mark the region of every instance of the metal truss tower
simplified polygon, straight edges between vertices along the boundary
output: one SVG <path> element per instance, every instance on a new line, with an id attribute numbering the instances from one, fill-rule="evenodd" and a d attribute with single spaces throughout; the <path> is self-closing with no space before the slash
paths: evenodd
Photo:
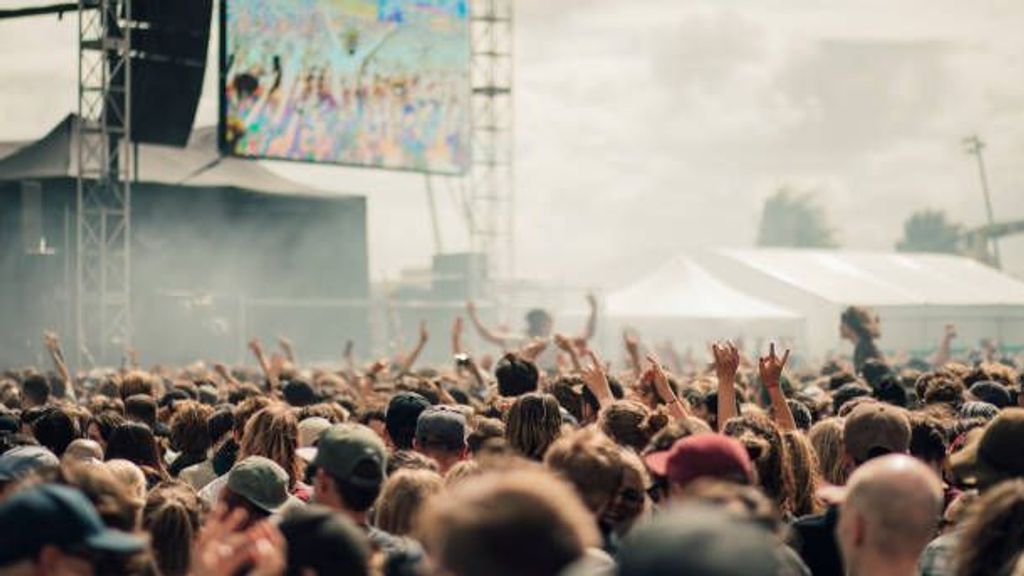
<path id="1" fill-rule="evenodd" d="M 514 215 L 514 177 L 513 36 L 514 0 L 473 0 L 470 9 L 471 24 L 472 160 L 468 180 L 469 187 L 467 217 L 472 251 L 486 254 L 493 279 L 505 280 L 513 278 L 515 271 Z"/>
<path id="2" fill-rule="evenodd" d="M 78 122 L 75 135 L 77 146 L 75 333 L 77 367 L 111 362 L 131 341 L 131 306 L 130 261 L 132 161 L 131 138 L 131 39 L 132 21 L 131 0 L 79 0 Z"/>

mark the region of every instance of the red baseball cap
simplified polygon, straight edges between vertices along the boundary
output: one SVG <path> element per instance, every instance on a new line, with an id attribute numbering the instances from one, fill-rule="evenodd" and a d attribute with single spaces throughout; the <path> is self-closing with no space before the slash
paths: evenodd
<path id="1" fill-rule="evenodd" d="M 741 443 L 730 437 L 720 434 L 698 434 L 678 440 L 669 450 L 648 454 L 644 460 L 649 469 L 655 474 L 666 477 L 670 483 L 685 486 L 697 479 L 708 477 L 748 484 L 753 482 L 753 466 L 745 449 Z"/>

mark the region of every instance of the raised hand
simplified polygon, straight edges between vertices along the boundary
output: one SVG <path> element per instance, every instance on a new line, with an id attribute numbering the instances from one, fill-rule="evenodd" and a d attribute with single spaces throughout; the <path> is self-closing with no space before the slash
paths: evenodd
<path id="1" fill-rule="evenodd" d="M 714 357 L 716 373 L 719 382 L 734 382 L 740 363 L 740 356 L 737 348 L 730 340 L 723 343 L 716 343 L 712 344 L 712 352 Z"/>
<path id="2" fill-rule="evenodd" d="M 572 354 L 578 352 L 571 340 L 563 334 L 557 332 L 553 337 L 555 345 L 561 350 L 567 353 Z"/>
<path id="3" fill-rule="evenodd" d="M 261 342 L 258 338 L 252 338 L 248 343 L 248 348 L 258 357 L 263 356 L 263 350 Z"/>
<path id="4" fill-rule="evenodd" d="M 944 336 L 946 340 L 950 341 L 956 338 L 958 334 L 957 335 L 957 330 L 955 324 L 946 324 L 945 327 Z"/>
<path id="5" fill-rule="evenodd" d="M 546 349 L 548 344 L 546 340 L 537 338 L 524 345 L 520 351 L 520 355 L 530 360 L 534 360 Z"/>
<path id="6" fill-rule="evenodd" d="M 640 344 L 637 335 L 631 330 L 623 330 L 623 340 L 626 351 L 631 357 L 639 355 L 639 348 Z"/>
<path id="7" fill-rule="evenodd" d="M 419 329 L 419 342 L 421 345 L 426 343 L 429 339 L 429 332 L 426 321 L 421 321 Z"/>
<path id="8" fill-rule="evenodd" d="M 599 405 L 604 406 L 614 400 L 604 367 L 594 352 L 590 349 L 586 355 L 589 361 L 588 365 L 581 366 L 581 377 L 588 388 L 594 395 L 597 398 Z"/>
<path id="9" fill-rule="evenodd" d="M 46 348 L 51 351 L 54 351 L 60 348 L 59 338 L 55 332 L 49 331 L 45 331 L 43 335 Z"/>
<path id="10" fill-rule="evenodd" d="M 764 357 L 760 357 L 758 364 L 760 378 L 765 387 L 770 388 L 779 386 L 781 375 L 790 354 L 790 350 L 786 349 L 781 358 L 776 354 L 774 343 L 770 343 L 769 354 Z"/>
<path id="11" fill-rule="evenodd" d="M 651 366 L 649 370 L 656 394 L 662 401 L 668 404 L 674 402 L 677 398 L 669 383 L 667 375 L 658 359 L 652 355 L 648 355 L 647 359 Z"/>

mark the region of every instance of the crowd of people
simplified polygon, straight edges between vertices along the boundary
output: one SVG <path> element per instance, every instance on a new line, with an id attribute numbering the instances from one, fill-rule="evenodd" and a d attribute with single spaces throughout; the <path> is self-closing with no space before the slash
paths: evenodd
<path id="1" fill-rule="evenodd" d="M 582 335 L 553 334 L 550 315 L 535 311 L 522 338 L 490 333 L 469 306 L 470 320 L 497 352 L 464 348 L 461 317 L 453 322 L 451 364 L 417 368 L 417 358 L 430 335 L 423 329 L 416 349 L 397 358 L 360 365 L 349 346 L 339 367 L 304 366 L 285 339 L 278 354 L 250 342 L 257 368 L 203 364 L 142 370 L 133 359 L 121 368 L 70 373 L 55 335 L 45 337 L 54 366 L 5 371 L 0 378 L 0 574 L 279 575 L 411 575 L 485 576 L 832 575 L 1023 576 L 1024 568 L 1024 402 L 1020 359 L 1001 354 L 997 346 L 953 352 L 954 330 L 951 326 L 930 359 L 886 359 L 876 344 L 879 319 L 868 309 L 850 308 L 840 318 L 842 336 L 854 343 L 852 361 L 839 357 L 796 369 L 787 368 L 790 352 L 771 345 L 751 357 L 731 342 L 714 342 L 705 361 L 659 360 L 634 333 L 625 336 L 622 354 L 591 349 L 594 320 Z"/>

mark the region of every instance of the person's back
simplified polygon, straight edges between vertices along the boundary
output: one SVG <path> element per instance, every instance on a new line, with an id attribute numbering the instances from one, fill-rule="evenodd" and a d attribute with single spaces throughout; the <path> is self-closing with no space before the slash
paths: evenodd
<path id="1" fill-rule="evenodd" d="M 917 574 L 918 560 L 929 540 L 934 534 L 942 508 L 942 485 L 938 477 L 923 463 L 909 456 L 894 454 L 875 459 L 861 466 L 852 474 L 840 506 L 836 535 L 839 543 L 847 576 L 909 576 Z"/>
<path id="2" fill-rule="evenodd" d="M 853 469 L 879 456 L 892 453 L 904 454 L 909 451 L 911 427 L 905 410 L 883 403 L 873 401 L 856 407 L 846 418 L 843 427 L 844 449 L 843 460 L 847 470 Z M 842 559 L 835 534 L 839 517 L 837 506 L 830 506 L 825 512 L 800 518 L 793 523 L 793 545 L 814 576 L 841 576 L 845 573 Z"/>

